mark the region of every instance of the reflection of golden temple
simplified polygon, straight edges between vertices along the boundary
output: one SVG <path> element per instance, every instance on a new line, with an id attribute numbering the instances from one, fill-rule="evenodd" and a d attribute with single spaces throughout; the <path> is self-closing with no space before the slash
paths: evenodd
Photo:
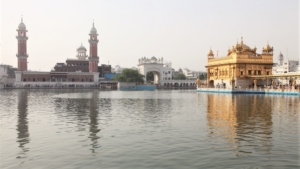
<path id="1" fill-rule="evenodd" d="M 257 47 L 251 48 L 243 43 L 243 38 L 241 38 L 241 42 L 236 44 L 232 48 L 228 50 L 227 56 L 218 58 L 215 58 L 211 48 L 207 56 L 208 58 L 208 63 L 206 67 L 207 69 L 207 81 L 209 82 L 209 86 L 214 86 L 219 84 L 227 88 L 232 88 L 236 86 L 248 87 L 253 85 L 251 78 L 248 76 L 257 75 L 271 75 L 272 71 L 273 59 L 273 47 L 270 47 L 268 43 L 262 50 L 262 54 L 256 53 Z M 257 85 L 264 85 L 267 81 L 257 81 Z"/>
<path id="2" fill-rule="evenodd" d="M 267 97 L 263 95 L 241 95 L 207 94 L 207 124 L 210 131 L 209 138 L 213 138 L 215 142 L 221 135 L 221 140 L 230 143 L 235 143 L 230 145 L 234 148 L 239 147 L 237 153 L 238 156 L 240 150 L 241 152 L 244 148 L 248 151 L 253 151 L 253 149 L 249 149 L 247 146 L 251 145 L 253 147 L 263 145 L 269 145 L 272 140 L 272 119 L 273 101 L 273 97 Z M 268 146 L 264 146 L 266 147 L 260 148 L 264 151 L 269 152 L 272 147 Z M 254 146 L 254 142 L 256 143 Z"/>
<path id="3" fill-rule="evenodd" d="M 196 81 L 197 85 L 197 87 L 200 87 L 201 85 L 201 81 L 199 77 L 198 77 Z"/>

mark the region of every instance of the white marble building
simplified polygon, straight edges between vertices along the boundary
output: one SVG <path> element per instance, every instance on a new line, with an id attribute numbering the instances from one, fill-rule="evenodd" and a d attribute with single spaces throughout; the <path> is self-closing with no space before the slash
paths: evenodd
<path id="1" fill-rule="evenodd" d="M 275 63 L 272 69 L 272 74 L 280 74 L 293 73 L 300 72 L 300 68 L 299 61 L 295 60 L 292 60 L 284 59 L 283 55 L 280 51 L 280 53 L 278 57 L 278 63 Z"/>
<path id="2" fill-rule="evenodd" d="M 188 78 L 186 79 L 191 79 L 196 80 L 201 74 L 205 74 L 207 72 L 201 71 L 197 71 L 191 70 L 187 68 L 184 68 L 183 70 L 183 74 Z"/>
<path id="3" fill-rule="evenodd" d="M 138 69 L 139 73 L 145 76 L 145 82 L 147 81 L 146 76 L 148 72 L 152 72 L 154 75 L 154 84 L 158 84 L 162 86 L 164 86 L 167 84 L 173 85 L 176 84 L 181 85 L 179 84 L 184 84 L 187 86 L 194 85 L 195 81 L 194 79 L 192 80 L 173 80 L 173 77 L 176 71 L 172 68 L 172 64 L 171 62 L 167 62 L 161 57 L 162 58 L 157 58 L 153 56 L 154 57 L 149 58 L 143 57 L 138 60 Z"/>

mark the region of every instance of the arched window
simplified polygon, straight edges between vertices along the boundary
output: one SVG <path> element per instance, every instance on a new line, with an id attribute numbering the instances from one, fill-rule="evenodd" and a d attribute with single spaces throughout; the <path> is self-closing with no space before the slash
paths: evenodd
<path id="1" fill-rule="evenodd" d="M 26 78 L 24 78 L 23 81 L 26 82 Z"/>
<path id="2" fill-rule="evenodd" d="M 42 81 L 45 81 L 45 78 L 43 78 Z"/>
<path id="3" fill-rule="evenodd" d="M 35 81 L 35 78 L 33 78 L 33 81 Z"/>
<path id="4" fill-rule="evenodd" d="M 74 80 L 76 79 L 72 78 L 72 82 L 76 81 Z"/>

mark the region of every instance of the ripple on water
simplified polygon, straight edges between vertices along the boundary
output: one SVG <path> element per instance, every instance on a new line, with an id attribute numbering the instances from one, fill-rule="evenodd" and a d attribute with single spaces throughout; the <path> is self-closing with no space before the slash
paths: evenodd
<path id="1" fill-rule="evenodd" d="M 299 168 L 299 137 L 298 133 L 299 119 L 299 97 L 270 95 L 237 95 L 197 93 L 191 90 L 143 91 L 118 91 L 100 92 L 96 90 L 80 90 L 76 89 L 64 90 L 33 90 L 6 90 L 0 93 L 1 168 L 38 168 L 42 165 L 46 168 L 170 168 L 290 168 Z"/>

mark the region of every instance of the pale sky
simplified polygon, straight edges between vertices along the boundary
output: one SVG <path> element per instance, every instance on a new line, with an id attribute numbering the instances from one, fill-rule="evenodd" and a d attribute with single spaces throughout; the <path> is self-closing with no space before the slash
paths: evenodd
<path id="1" fill-rule="evenodd" d="M 186 67 L 192 70 L 204 70 L 207 63 L 207 54 L 211 46 L 216 56 L 218 50 L 218 57 L 225 56 L 229 47 L 233 46 L 243 35 L 244 43 L 252 48 L 256 46 L 258 54 L 267 43 L 274 47 L 274 62 L 277 62 L 277 57 L 281 51 L 285 58 L 299 60 L 299 17 L 299 0 L 165 0 L 46 0 L 1 0 L 0 30 L 1 44 L 1 58 L 0 63 L 7 64 L 17 67 L 17 48 L 16 31 L 21 19 L 21 15 L 28 31 L 27 51 L 28 55 L 28 70 L 50 71 L 57 62 L 64 62 L 68 58 L 76 58 L 76 49 L 82 44 L 88 49 L 87 54 L 89 55 L 88 35 L 94 19 L 95 26 L 99 34 L 98 53 L 100 60 L 99 64 L 111 64 L 113 67 L 118 64 L 122 67 L 137 67 L 139 57 L 163 57 L 165 61 L 172 61 L 172 67 L 176 69 Z"/>

